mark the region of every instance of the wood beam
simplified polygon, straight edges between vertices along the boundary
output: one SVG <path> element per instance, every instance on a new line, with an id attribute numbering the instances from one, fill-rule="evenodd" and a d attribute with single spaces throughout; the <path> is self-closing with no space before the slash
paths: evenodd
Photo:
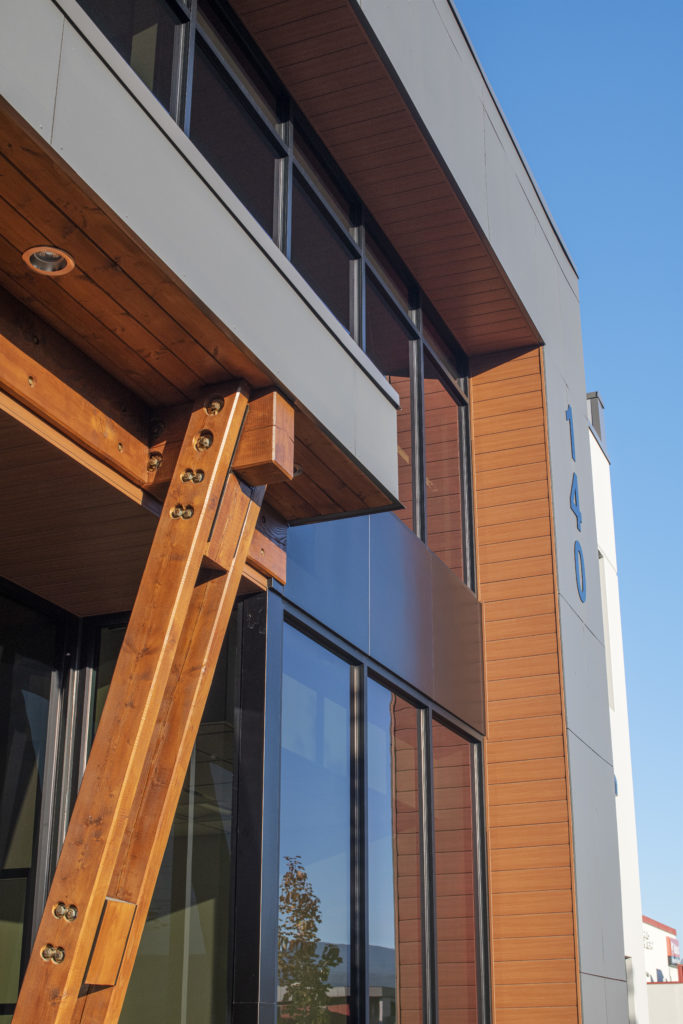
<path id="1" fill-rule="evenodd" d="M 242 478 L 252 485 L 275 483 L 292 480 L 294 473 L 294 409 L 278 392 L 271 390 L 251 402 L 241 441 L 233 467 Z"/>
<path id="2" fill-rule="evenodd" d="M 107 896 L 121 907 L 136 906 L 131 932 L 119 946 L 114 941 L 109 949 L 107 964 L 110 971 L 116 963 L 116 978 L 106 987 L 94 983 L 79 999 L 71 1020 L 91 1024 L 113 1024 L 119 1017 L 179 799 L 243 569 L 247 550 L 259 513 L 265 487 L 253 488 L 243 485 L 231 473 L 221 507 L 229 510 L 225 520 L 222 547 L 226 574 L 195 587 L 184 629 L 164 695 L 161 709 Z"/>
<path id="3" fill-rule="evenodd" d="M 0 296 L 0 388 L 35 414 L 139 487 L 147 487 L 155 476 L 148 471 L 149 449 L 147 438 L 148 425 L 140 404 L 117 383 L 40 321 L 26 312 L 21 305 L 8 296 Z"/>
<path id="4" fill-rule="evenodd" d="M 66 1024 L 74 1015 L 125 833 L 148 759 L 168 682 L 177 658 L 190 606 L 196 604 L 195 587 L 246 411 L 247 395 L 244 387 L 235 384 L 212 390 L 211 397 L 220 396 L 221 406 L 208 407 L 198 399 L 189 420 L 175 474 L 171 481 L 99 725 L 14 1014 L 15 1024 Z M 59 904 L 77 908 L 73 920 L 54 913 Z M 186 467 L 192 467 L 196 479 L 187 479 Z"/>

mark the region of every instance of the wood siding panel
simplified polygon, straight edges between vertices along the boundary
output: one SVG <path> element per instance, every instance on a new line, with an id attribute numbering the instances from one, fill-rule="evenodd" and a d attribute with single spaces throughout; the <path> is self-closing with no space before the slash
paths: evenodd
<path id="1" fill-rule="evenodd" d="M 500 353 L 479 357 L 471 364 L 474 499 L 479 588 L 484 614 L 484 643 L 487 690 L 487 739 L 485 745 L 494 1021 L 503 1024 L 552 1020 L 554 1024 L 576 1024 L 581 1019 L 565 719 L 559 655 L 559 639 L 541 353 L 524 349 L 515 356 Z"/>

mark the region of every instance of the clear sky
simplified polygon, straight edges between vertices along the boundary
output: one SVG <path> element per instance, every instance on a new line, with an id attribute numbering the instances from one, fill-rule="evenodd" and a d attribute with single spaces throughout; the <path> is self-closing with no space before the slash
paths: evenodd
<path id="1" fill-rule="evenodd" d="M 457 8 L 485 72 L 579 272 L 587 390 L 599 390 L 605 404 L 606 442 L 611 464 L 637 816 L 643 913 L 683 931 L 683 542 L 683 7 L 679 0 L 653 0 L 647 5 L 629 0 L 455 0 Z"/>

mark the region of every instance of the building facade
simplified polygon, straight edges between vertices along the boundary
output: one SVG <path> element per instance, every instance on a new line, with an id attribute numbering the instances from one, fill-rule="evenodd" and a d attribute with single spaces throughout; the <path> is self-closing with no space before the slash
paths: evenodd
<path id="1" fill-rule="evenodd" d="M 609 705 L 576 272 L 450 2 L 392 4 L 382 0 L 123 0 L 1 0 L 0 450 L 7 487 L 0 558 L 3 727 L 1 1021 L 254 1022 L 534 1022 L 615 1024 L 628 1019 Z"/>

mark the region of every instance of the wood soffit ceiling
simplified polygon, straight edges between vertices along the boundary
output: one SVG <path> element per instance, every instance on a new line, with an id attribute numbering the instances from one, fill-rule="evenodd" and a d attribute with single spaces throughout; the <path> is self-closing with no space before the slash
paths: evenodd
<path id="1" fill-rule="evenodd" d="M 85 187 L 38 136 L 0 99 L 0 305 L 8 306 L 4 289 L 40 318 L 43 326 L 21 327 L 31 351 L 31 335 L 39 335 L 42 353 L 53 329 L 107 373 L 113 386 L 118 381 L 128 389 L 130 408 L 142 406 L 141 421 L 162 417 L 153 410 L 186 405 L 204 386 L 241 377 L 256 391 L 277 384 L 262 367 L 254 362 L 234 337 L 101 201 Z M 368 473 L 326 435 L 303 410 L 296 411 L 295 462 L 302 471 L 293 481 L 269 486 L 268 503 L 290 523 L 395 508 L 395 501 Z M 47 282 L 26 268 L 20 254 L 41 239 L 58 240 L 74 257 L 77 267 L 71 274 Z M 62 346 L 52 337 L 57 359 L 51 371 L 72 373 L 74 360 L 66 352 L 63 372 L 58 368 Z M 87 384 L 71 383 L 91 399 Z"/>
<path id="2" fill-rule="evenodd" d="M 456 188 L 430 144 L 418 120 L 357 15 L 351 0 L 230 0 L 232 6 L 285 85 L 463 348 L 471 355 L 539 343 L 539 337 L 481 235 Z"/>

